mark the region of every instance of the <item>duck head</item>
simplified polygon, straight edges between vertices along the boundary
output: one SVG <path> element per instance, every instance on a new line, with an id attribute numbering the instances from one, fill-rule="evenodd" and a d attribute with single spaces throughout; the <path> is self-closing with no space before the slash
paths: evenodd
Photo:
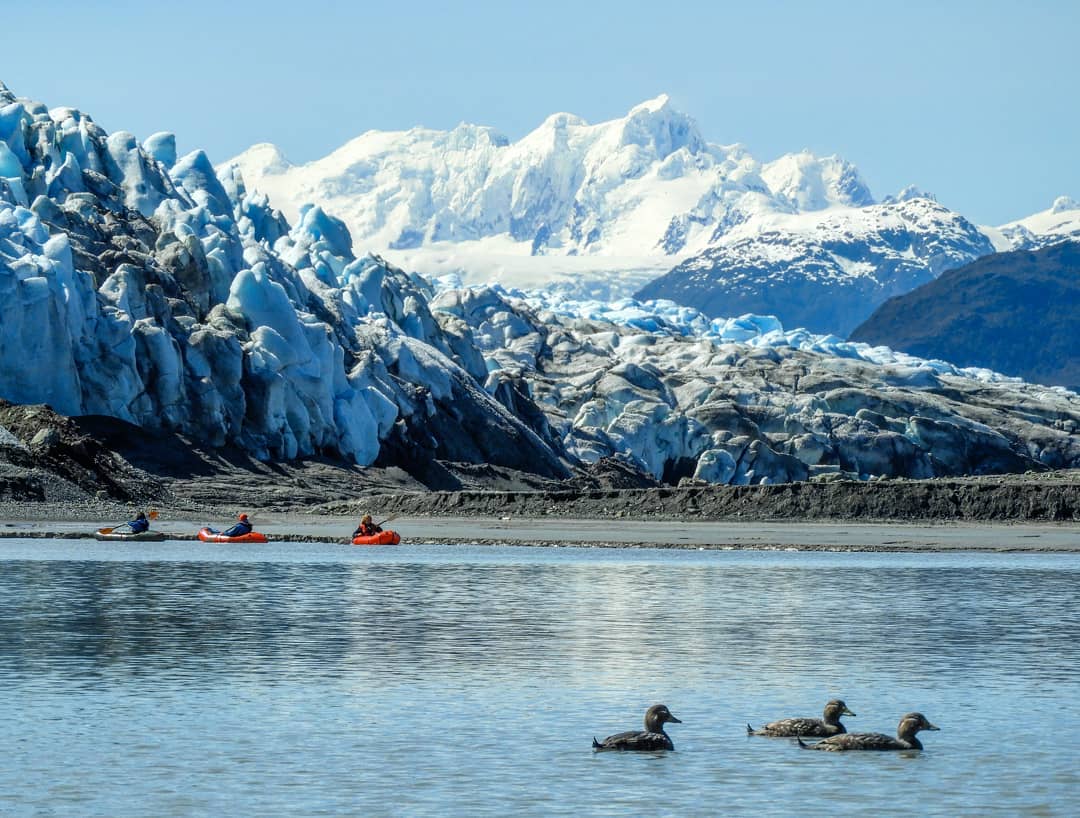
<path id="1" fill-rule="evenodd" d="M 916 733 L 923 730 L 932 731 L 938 731 L 941 729 L 934 725 L 922 714 L 917 712 L 913 712 L 904 715 L 901 719 L 897 729 L 897 734 L 900 739 L 909 739 L 914 737 Z"/>
<path id="2" fill-rule="evenodd" d="M 651 732 L 663 732 L 663 725 L 666 723 L 681 723 L 681 720 L 677 718 L 671 713 L 666 705 L 660 704 L 651 706 L 647 711 L 644 720 L 646 731 Z"/>
<path id="3" fill-rule="evenodd" d="M 843 700 L 836 699 L 828 702 L 824 709 L 824 719 L 826 723 L 838 723 L 841 715 L 855 716 L 857 715 L 848 708 Z"/>

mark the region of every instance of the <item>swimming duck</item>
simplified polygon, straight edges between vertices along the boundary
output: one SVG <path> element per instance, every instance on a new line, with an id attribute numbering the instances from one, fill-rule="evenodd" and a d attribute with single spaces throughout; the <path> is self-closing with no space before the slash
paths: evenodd
<path id="1" fill-rule="evenodd" d="M 856 716 L 842 700 L 831 700 L 825 706 L 823 719 L 805 718 L 789 718 L 768 723 L 762 729 L 755 731 L 748 723 L 747 734 L 775 737 L 794 737 L 801 736 L 826 737 L 846 733 L 845 727 L 839 720 L 841 715 Z"/>
<path id="2" fill-rule="evenodd" d="M 941 729 L 929 722 L 923 714 L 915 712 L 904 715 L 898 725 L 896 738 L 877 733 L 858 733 L 837 735 L 809 745 L 798 739 L 799 744 L 802 748 L 829 751 L 857 751 L 861 750 L 882 751 L 905 750 L 920 750 L 924 748 L 916 737 L 916 733 L 922 730 L 937 731 Z"/>
<path id="3" fill-rule="evenodd" d="M 593 738 L 593 751 L 612 750 L 647 751 L 674 750 L 673 742 L 663 729 L 665 723 L 681 723 L 680 719 L 676 718 L 664 704 L 652 705 L 647 711 L 644 720 L 645 730 L 623 732 L 607 737 L 601 742 Z"/>

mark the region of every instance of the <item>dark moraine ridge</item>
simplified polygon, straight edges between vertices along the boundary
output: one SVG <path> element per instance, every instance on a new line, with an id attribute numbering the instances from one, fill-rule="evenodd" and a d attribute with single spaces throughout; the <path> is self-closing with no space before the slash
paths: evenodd
<path id="1" fill-rule="evenodd" d="M 570 519 L 600 518 L 710 520 L 834 520 L 1019 522 L 1024 521 L 1080 521 L 1080 470 L 1029 475 L 911 481 L 895 480 L 864 482 L 795 483 L 758 486 L 721 486 L 581 491 L 490 492 L 482 491 L 398 493 L 367 498 L 360 504 L 348 501 L 324 505 L 327 512 L 355 514 L 362 507 L 378 507 L 382 513 L 412 516 L 545 517 L 553 515 Z"/>

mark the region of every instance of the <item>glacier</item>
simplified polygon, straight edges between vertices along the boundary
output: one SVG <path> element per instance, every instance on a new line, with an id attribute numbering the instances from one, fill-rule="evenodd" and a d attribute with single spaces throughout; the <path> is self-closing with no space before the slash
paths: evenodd
<path id="1" fill-rule="evenodd" d="M 327 453 L 367 466 L 389 451 L 418 462 L 438 456 L 470 462 L 494 462 L 560 478 L 568 473 L 565 459 L 477 385 L 479 358 L 462 339 L 442 330 L 425 306 L 426 283 L 365 257 L 355 258 L 345 225 L 316 208 L 307 208 L 293 227 L 258 194 L 248 193 L 239 175 L 218 174 L 201 150 L 177 158 L 171 135 L 155 135 L 149 152 L 128 133 L 107 134 L 87 116 L 70 108 L 50 109 L 0 88 L 0 143 L 4 144 L 4 176 L 0 186 L 0 397 L 19 403 L 44 403 L 67 415 L 107 415 L 146 427 L 176 430 L 213 445 L 236 445 L 265 460 Z M 454 434 L 444 433 L 450 416 L 463 427 Z"/>
<path id="2" fill-rule="evenodd" d="M 839 336 L 786 329 L 776 317 L 751 315 L 721 319 L 666 300 L 586 298 L 574 287 L 529 290 L 467 284 L 456 272 L 433 280 L 371 253 L 357 253 L 348 220 L 307 202 L 287 216 L 248 183 L 239 164 L 214 165 L 202 150 L 178 156 L 173 135 L 158 132 L 141 143 L 128 132 L 107 133 L 81 111 L 20 99 L 0 84 L 0 397 L 18 403 L 46 403 L 65 415 L 106 415 L 148 428 L 180 432 L 208 445 L 239 447 L 266 461 L 321 455 L 365 465 L 398 465 L 417 475 L 441 461 L 494 464 L 560 480 L 606 457 L 621 458 L 659 479 L 742 484 L 842 477 L 912 477 L 1080 466 L 1080 399 L 1075 394 L 843 341 Z M 639 112 L 633 128 L 607 133 L 632 157 L 704 149 L 695 130 L 658 103 Z M 821 205 L 823 196 L 863 202 L 864 186 L 838 165 L 804 188 L 790 182 L 804 172 L 797 161 L 766 174 L 801 206 Z M 570 136 L 586 126 L 568 119 L 551 125 Z"/>
<path id="3" fill-rule="evenodd" d="M 468 288 L 444 287 L 432 305 L 467 322 L 488 362 L 490 384 L 516 380 L 544 411 L 546 424 L 560 436 L 566 451 L 584 462 L 626 453 L 658 480 L 742 484 L 840 478 L 923 477 L 1063 467 L 1080 453 L 1076 414 L 1080 398 L 1064 388 L 1032 385 L 985 369 L 965 368 L 803 330 L 785 330 L 776 317 L 749 315 L 728 319 L 711 319 L 702 312 L 667 301 L 580 302 L 546 291 L 512 291 L 498 285 Z"/>

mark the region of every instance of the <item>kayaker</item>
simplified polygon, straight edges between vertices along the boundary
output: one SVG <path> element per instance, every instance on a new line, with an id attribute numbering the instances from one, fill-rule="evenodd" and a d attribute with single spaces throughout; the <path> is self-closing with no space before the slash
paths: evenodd
<path id="1" fill-rule="evenodd" d="M 149 520 L 147 518 L 145 512 L 140 511 L 135 519 L 126 523 L 133 534 L 137 534 L 145 532 L 149 530 L 150 526 Z"/>
<path id="2" fill-rule="evenodd" d="M 246 513 L 241 513 L 238 518 L 238 522 L 234 526 L 223 532 L 224 536 L 232 537 L 243 536 L 252 532 L 253 528 Z"/>
<path id="3" fill-rule="evenodd" d="M 373 523 L 372 515 L 366 513 L 363 517 L 357 529 L 353 533 L 352 537 L 363 536 L 372 536 L 382 531 L 381 527 Z"/>

